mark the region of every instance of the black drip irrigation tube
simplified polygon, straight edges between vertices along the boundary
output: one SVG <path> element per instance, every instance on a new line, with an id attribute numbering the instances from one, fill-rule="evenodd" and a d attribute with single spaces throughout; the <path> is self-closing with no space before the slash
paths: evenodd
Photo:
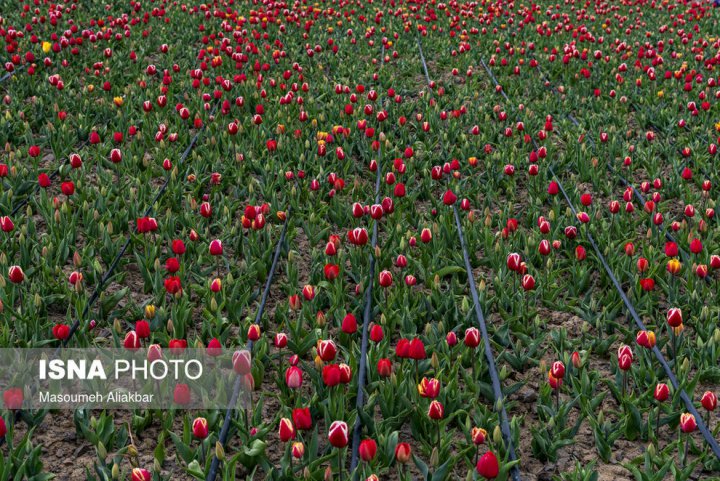
<path id="1" fill-rule="evenodd" d="M 273 259 L 267 280 L 266 281 L 258 309 L 253 324 L 259 324 L 265 308 L 283 244 L 284 244 L 290 217 L 291 217 L 291 207 L 288 208 L 282 231 L 275 248 Z M 234 383 L 232 395 L 225 415 L 218 442 L 224 447 L 227 440 L 232 416 L 239 396 L 242 378 L 238 375 Z M 213 458 L 209 472 L 206 481 L 214 481 L 217 477 L 220 461 L 215 454 Z M 253 344 L 253 340 L 248 340 L 246 349 L 252 352 Z"/>
<path id="2" fill-rule="evenodd" d="M 367 373 L 368 328 L 372 314 L 372 295 L 375 273 L 375 250 L 378 238 L 378 221 L 373 220 L 373 232 L 371 240 L 371 250 L 369 256 L 369 265 L 370 269 L 368 286 L 365 290 L 365 294 L 363 318 L 360 361 L 358 372 L 358 388 L 356 400 L 356 407 L 358 411 L 364 407 L 365 401 L 364 397 L 365 393 L 364 389 Z M 353 429 L 350 470 L 353 480 L 357 479 L 358 474 L 354 472 L 358 464 L 360 438 L 362 429 L 362 421 L 358 414 Z M 377 157 L 377 164 L 375 188 L 375 204 L 379 203 L 380 194 L 382 155 L 382 142 Z M 384 63 L 385 44 L 383 42 L 381 50 L 381 63 L 380 70 L 382 70 Z"/>
<path id="3" fill-rule="evenodd" d="M 453 203 L 453 215 L 462 250 L 465 267 L 468 278 L 468 283 L 478 324 L 483 338 L 484 349 L 495 400 L 493 409 L 498 412 L 501 430 L 503 436 L 510 461 L 513 462 L 518 460 L 514 447 L 507 412 L 505 408 L 504 397 L 496 366 L 484 315 L 482 310 L 468 253 L 458 212 L 457 206 Z M 431 82 L 422 48 L 420 37 L 416 36 L 420 57 L 427 82 L 429 87 Z M 521 481 L 518 466 L 514 465 L 511 469 L 511 475 L 514 481 Z"/>
<path id="4" fill-rule="evenodd" d="M 676 392 L 678 391 L 687 409 L 694 417 L 699 430 L 719 461 L 720 459 L 720 447 L 694 405 L 692 400 L 681 386 L 658 346 L 653 346 L 652 351 L 660 364 Z M 585 229 L 587 238 L 624 304 L 640 330 L 647 330 L 621 285 L 601 251 L 597 243 L 588 229 Z M 549 171 L 557 183 L 560 190 L 573 215 L 577 215 L 577 212 L 560 180 L 550 164 Z M 492 72 L 481 59 L 482 64 L 495 83 L 499 85 Z M 532 142 L 537 150 L 537 143 L 533 137 Z"/>

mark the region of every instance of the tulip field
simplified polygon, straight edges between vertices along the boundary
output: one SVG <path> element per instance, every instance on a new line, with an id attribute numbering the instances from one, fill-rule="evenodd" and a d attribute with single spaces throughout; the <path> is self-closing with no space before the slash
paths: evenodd
<path id="1" fill-rule="evenodd" d="M 188 407 L 194 393 L 185 383 L 174 386 L 172 409 L 29 408 L 30 387 L 0 389 L 0 480 L 461 480 L 720 480 L 720 231 L 715 211 L 720 185 L 720 7 L 707 0 L 567 0 L 563 2 L 392 0 L 220 0 L 204 2 L 155 0 L 3 0 L 0 4 L 0 348 L 119 348 L 162 360 L 188 348 L 233 353 L 227 409 Z"/>

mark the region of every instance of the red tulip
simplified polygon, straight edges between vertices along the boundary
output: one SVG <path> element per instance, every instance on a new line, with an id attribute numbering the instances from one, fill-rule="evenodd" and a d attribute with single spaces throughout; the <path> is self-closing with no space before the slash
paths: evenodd
<path id="1" fill-rule="evenodd" d="M 181 282 L 179 277 L 175 276 L 171 276 L 166 278 L 164 282 L 164 286 L 168 294 L 174 295 L 182 291 L 182 287 Z"/>
<path id="2" fill-rule="evenodd" d="M 8 275 L 10 281 L 15 284 L 19 284 L 23 282 L 25 277 L 24 273 L 21 267 L 16 265 L 14 265 L 9 268 Z"/>
<path id="3" fill-rule="evenodd" d="M 339 275 L 340 270 L 338 265 L 330 263 L 329 263 L 324 266 L 324 273 L 325 277 L 328 281 L 332 281 L 336 279 Z"/>
<path id="4" fill-rule="evenodd" d="M 341 383 L 341 372 L 339 366 L 335 364 L 328 364 L 323 367 L 322 371 L 322 375 L 323 383 L 328 387 L 333 387 Z"/>
<path id="5" fill-rule="evenodd" d="M 417 389 L 420 396 L 425 398 L 434 399 L 439 395 L 441 384 L 440 386 L 440 381 L 434 378 L 426 378 L 424 377 L 418 385 Z"/>
<path id="6" fill-rule="evenodd" d="M 667 311 L 666 318 L 669 326 L 675 328 L 679 326 L 683 323 L 683 318 L 681 309 L 677 308 L 672 308 Z"/>
<path id="7" fill-rule="evenodd" d="M 480 333 L 478 329 L 474 327 L 466 329 L 465 333 L 464 342 L 465 345 L 471 348 L 475 348 L 479 345 L 480 341 Z"/>
<path id="8" fill-rule="evenodd" d="M 297 408 L 293 409 L 292 414 L 292 419 L 293 423 L 298 430 L 308 430 L 312 429 L 312 417 L 309 408 L 305 407 L 306 408 Z"/>
<path id="9" fill-rule="evenodd" d="M 359 455 L 362 460 L 366 462 L 370 462 L 375 458 L 377 450 L 377 443 L 372 439 L 364 439 L 360 444 L 358 450 Z"/>
<path id="10" fill-rule="evenodd" d="M 294 427 L 291 421 L 287 418 L 281 418 L 279 425 L 278 434 L 281 442 L 287 442 L 295 438 L 296 432 Z"/>
<path id="11" fill-rule="evenodd" d="M 174 389 L 173 398 L 175 403 L 179 405 L 188 405 L 191 400 L 191 393 L 188 385 L 180 383 L 176 385 Z"/>
<path id="12" fill-rule="evenodd" d="M 138 320 L 135 325 L 135 331 L 140 339 L 145 339 L 150 337 L 150 327 L 149 323 L 145 320 Z"/>
<path id="13" fill-rule="evenodd" d="M 323 361 L 327 362 L 331 361 L 335 359 L 337 353 L 337 349 L 335 343 L 331 340 L 319 340 L 317 343 L 317 351 L 319 356 Z"/>
<path id="14" fill-rule="evenodd" d="M 354 315 L 349 312 L 344 318 L 342 322 L 341 327 L 342 332 L 348 334 L 354 334 L 357 330 L 357 321 Z"/>
<path id="15" fill-rule="evenodd" d="M 261 335 L 261 330 L 260 325 L 252 323 L 248 328 L 248 336 L 247 334 L 248 340 L 249 340 L 254 342 L 259 340 Z"/>
<path id="16" fill-rule="evenodd" d="M 4 232 L 11 232 L 14 228 L 14 224 L 10 218 L 9 216 L 3 216 L 1 217 L 0 218 L 0 229 Z"/>
<path id="17" fill-rule="evenodd" d="M 680 417 L 680 425 L 682 432 L 687 433 L 691 433 L 697 429 L 697 423 L 694 416 L 689 413 L 683 413 Z"/>
<path id="18" fill-rule="evenodd" d="M 533 290 L 535 287 L 535 280 L 532 275 L 527 274 L 522 277 L 521 284 L 524 290 L 527 291 Z"/>
<path id="19" fill-rule="evenodd" d="M 448 190 L 444 193 L 443 198 L 443 203 L 448 206 L 452 205 L 456 202 L 457 198 L 457 196 L 450 190 Z"/>
<path id="20" fill-rule="evenodd" d="M 385 270 L 383 270 L 379 275 L 379 283 L 381 287 L 386 288 L 391 286 L 393 281 L 392 275 L 389 271 Z"/>
<path id="21" fill-rule="evenodd" d="M 708 411 L 714 411 L 717 407 L 717 397 L 714 393 L 710 391 L 706 391 L 703 395 L 701 399 L 701 403 L 704 409 Z"/>
<path id="22" fill-rule="evenodd" d="M 252 357 L 250 351 L 246 350 L 241 350 L 233 352 L 232 360 L 233 368 L 238 375 L 243 375 L 247 374 L 251 372 L 252 364 Z"/>
<path id="23" fill-rule="evenodd" d="M 488 434 L 486 430 L 482 428 L 477 427 L 473 427 L 471 433 L 471 438 L 474 444 L 478 446 L 486 443 Z"/>
<path id="24" fill-rule="evenodd" d="M 328 439 L 331 445 L 336 448 L 341 448 L 345 447 L 348 443 L 349 439 L 348 434 L 348 427 L 346 423 L 342 421 L 334 421 L 331 425 L 328 432 Z"/>
<path id="25" fill-rule="evenodd" d="M 663 402 L 667 400 L 670 394 L 669 387 L 663 383 L 658 383 L 654 391 L 654 398 L 659 402 Z"/>
<path id="26" fill-rule="evenodd" d="M 395 457 L 398 462 L 402 464 L 408 463 L 411 458 L 411 448 L 408 443 L 402 442 L 403 443 L 398 443 L 395 449 Z"/>
<path id="27" fill-rule="evenodd" d="M 382 341 L 384 337 L 383 327 L 377 324 L 373 324 L 370 329 L 370 338 L 373 342 L 378 343 Z"/>
<path id="28" fill-rule="evenodd" d="M 421 242 L 422 242 L 426 244 L 432 241 L 432 232 L 427 228 L 422 228 L 420 238 Z"/>
<path id="29" fill-rule="evenodd" d="M 212 240 L 209 246 L 209 251 L 210 255 L 214 256 L 218 256 L 223 254 L 223 250 L 222 241 L 218 239 Z"/>
<path id="30" fill-rule="evenodd" d="M 552 376 L 558 379 L 562 379 L 564 378 L 565 370 L 565 365 L 560 361 L 556 361 L 552 364 L 550 373 L 551 372 Z"/>
<path id="31" fill-rule="evenodd" d="M 515 253 L 512 253 L 508 255 L 507 260 L 507 266 L 511 271 L 515 271 L 515 272 L 519 271 L 521 262 L 521 258 L 519 254 Z"/>
<path id="32" fill-rule="evenodd" d="M 305 285 L 302 290 L 303 297 L 308 301 L 312 301 L 314 299 L 315 295 L 315 290 L 314 286 L 310 285 Z"/>
<path id="33" fill-rule="evenodd" d="M 416 360 L 421 360 L 426 358 L 426 353 L 424 343 L 418 337 L 409 342 L 409 358 Z"/>
<path id="34" fill-rule="evenodd" d="M 134 468 L 131 473 L 131 481 L 152 481 L 152 475 L 148 470 L 139 468 Z"/>
<path id="35" fill-rule="evenodd" d="M 377 366 L 377 370 L 380 377 L 389 377 L 392 373 L 392 362 L 388 358 L 383 358 L 378 361 Z"/>
<path id="36" fill-rule="evenodd" d="M 493 452 L 488 451 L 477 461 L 476 469 L 479 475 L 487 479 L 493 479 L 498 476 L 499 472 L 499 464 L 497 458 Z"/>
<path id="37" fill-rule="evenodd" d="M 440 420 L 444 418 L 444 407 L 438 400 L 434 400 L 429 404 L 428 415 L 429 418 L 435 420 Z"/>
<path id="38" fill-rule="evenodd" d="M 290 366 L 286 371 L 285 375 L 285 379 L 287 387 L 291 389 L 297 389 L 302 386 L 303 378 L 303 373 L 301 369 L 296 366 Z"/>
<path id="39" fill-rule="evenodd" d="M 123 342 L 123 346 L 127 349 L 133 351 L 138 349 L 141 347 L 139 335 L 134 331 L 129 331 L 126 335 Z"/>
<path id="40" fill-rule="evenodd" d="M 192 427 L 192 432 L 194 437 L 201 440 L 205 439 L 209 434 L 208 423 L 206 419 L 202 417 L 199 417 L 193 420 Z"/>

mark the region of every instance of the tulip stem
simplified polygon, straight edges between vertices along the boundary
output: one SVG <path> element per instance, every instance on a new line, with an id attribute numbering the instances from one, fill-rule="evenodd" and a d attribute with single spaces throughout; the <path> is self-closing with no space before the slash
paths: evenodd
<path id="1" fill-rule="evenodd" d="M 656 414 L 655 432 L 655 436 L 658 449 L 658 451 L 660 447 L 659 442 L 660 419 L 660 405 L 658 402 Z"/>
<path id="2" fill-rule="evenodd" d="M 337 449 L 338 455 L 338 470 L 339 480 L 341 481 L 343 480 L 342 465 L 342 449 Z"/>

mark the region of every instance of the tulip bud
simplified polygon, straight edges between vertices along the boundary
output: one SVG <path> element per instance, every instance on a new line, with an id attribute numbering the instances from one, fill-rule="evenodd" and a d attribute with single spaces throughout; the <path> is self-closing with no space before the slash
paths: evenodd
<path id="1" fill-rule="evenodd" d="M 216 441 L 215 448 L 215 454 L 216 458 L 220 461 L 224 461 L 225 457 L 225 453 L 224 448 L 221 442 L 220 441 Z"/>

